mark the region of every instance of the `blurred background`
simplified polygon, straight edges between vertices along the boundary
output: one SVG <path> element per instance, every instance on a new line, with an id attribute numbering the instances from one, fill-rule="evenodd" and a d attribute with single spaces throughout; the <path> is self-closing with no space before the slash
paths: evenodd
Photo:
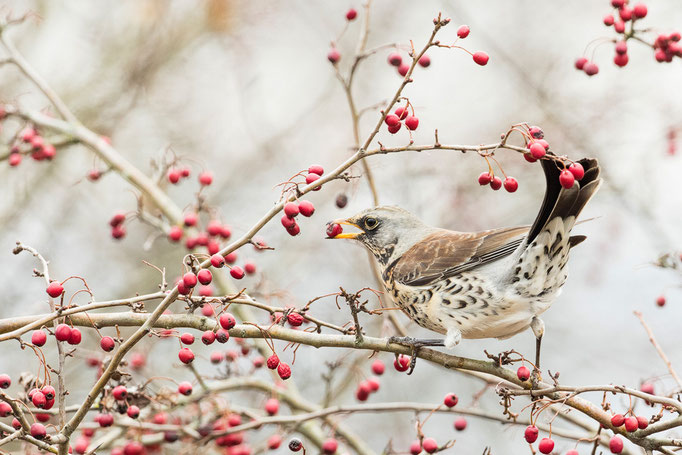
<path id="1" fill-rule="evenodd" d="M 606 183 L 583 215 L 596 218 L 574 229 L 589 238 L 573 252 L 565 291 L 543 318 L 547 327 L 543 347 L 543 367 L 560 372 L 563 385 L 622 384 L 637 387 L 642 380 L 655 378 L 657 393 L 672 389 L 673 383 L 632 311 L 641 310 L 673 364 L 682 368 L 679 328 L 682 312 L 679 274 L 652 266 L 659 255 L 680 250 L 682 214 L 681 159 L 670 146 L 670 132 L 682 128 L 681 63 L 657 64 L 650 48 L 632 42 L 628 67 L 614 66 L 612 44 L 598 47 L 594 56 L 601 72 L 590 79 L 572 65 L 592 39 L 615 36 L 601 21 L 611 10 L 608 1 L 540 2 L 420 2 L 376 0 L 372 7 L 368 48 L 388 43 L 425 43 L 439 10 L 453 22 L 439 34 L 444 43 L 453 41 L 458 25 L 469 24 L 472 33 L 459 44 L 472 51 L 487 51 L 491 62 L 480 68 L 461 50 L 431 49 L 431 67 L 417 69 L 406 91 L 421 121 L 414 142 L 431 144 L 436 127 L 442 144 L 492 143 L 514 123 L 540 124 L 554 152 L 574 158 L 599 157 Z M 362 8 L 359 1 L 125 1 L 105 3 L 83 1 L 4 1 L 0 12 L 19 15 L 32 10 L 37 15 L 8 33 L 22 52 L 88 127 L 111 138 L 116 149 L 148 174 L 154 173 L 152 162 L 174 152 L 193 168 L 193 178 L 203 168 L 215 173 L 214 184 L 204 193 L 236 235 L 245 232 L 280 196 L 276 184 L 314 163 L 331 170 L 352 153 L 353 137 L 346 97 L 325 54 L 343 28 L 348 7 Z M 84 276 L 99 301 L 157 290 L 159 274 L 141 261 L 168 268 L 170 278 L 180 273 L 184 249 L 156 236 L 149 226 L 132 221 L 122 242 L 111 239 L 107 221 L 116 210 L 135 211 L 137 194 L 114 172 L 93 183 L 85 178 L 92 168 L 105 169 L 84 147 L 61 148 L 53 163 L 26 161 L 16 169 L 0 164 L 0 281 L 2 318 L 47 312 L 43 281 L 30 276 L 35 263 L 29 255 L 11 255 L 17 239 L 38 249 L 50 262 L 52 277 Z M 438 150 L 369 158 L 382 204 L 399 204 L 434 225 L 464 231 L 532 223 L 542 199 L 545 181 L 539 169 L 508 150 L 497 154 L 506 172 L 520 180 L 516 194 L 479 187 L 475 178 L 487 168 L 478 155 Z M 366 180 L 357 178 L 350 183 L 336 181 L 308 197 L 318 208 L 314 216 L 301 222 L 301 235 L 292 239 L 275 219 L 260 233 L 275 250 L 257 253 L 250 247 L 241 249 L 239 262 L 254 260 L 260 273 L 243 281 L 254 296 L 300 307 L 317 295 L 375 285 L 366 253 L 357 245 L 324 240 L 325 222 L 354 213 L 372 204 Z M 411 377 L 389 369 L 373 401 L 417 401 L 439 403 L 446 392 L 455 391 L 466 406 L 482 382 L 420 362 Z M 435 416 L 425 425 L 425 432 L 440 443 L 457 438 L 452 452 L 528 453 L 520 428 L 472 418 L 466 431 L 455 434 L 452 416 Z M 377 453 L 390 443 L 396 451 L 406 451 L 415 436 L 413 414 L 360 414 L 340 419 L 358 432 Z M 362 63 L 353 91 L 361 109 L 388 100 L 402 79 L 386 62 L 387 49 Z M 311 401 L 322 398 L 324 362 L 340 358 L 341 350 L 300 348 L 292 376 Z M 0 66 L 0 100 L 40 110 L 49 104 L 13 66 Z M 454 353 L 475 358 L 513 348 L 532 358 L 534 339 L 530 331 L 508 340 L 464 340 Z M 669 32 L 682 26 L 682 11 L 675 0 L 653 2 L 643 23 L 656 31 Z M 176 345 L 166 340 L 147 344 L 149 371 L 168 370 L 175 378 L 186 374 L 166 360 Z M 3 346 L 0 371 L 11 373 L 38 368 L 36 362 L 15 345 Z M 83 375 L 84 353 L 68 363 L 73 403 L 92 385 L 95 373 Z M 336 44 L 341 54 L 340 69 L 346 73 L 362 24 L 356 19 Z M 328 299 L 314 305 L 312 314 L 341 325 L 351 319 L 348 310 Z M 193 203 L 196 180 L 167 190 L 180 207 Z M 379 317 L 360 316 L 369 336 L 390 335 Z M 406 145 L 409 139 L 404 129 L 394 136 L 381 131 L 377 139 L 387 146 Z M 501 414 L 497 397 L 489 391 L 477 406 Z M 361 138 L 375 126 L 378 108 L 362 117 Z M 341 192 L 349 197 L 348 207 L 339 210 L 333 201 Z M 354 402 L 352 385 L 339 399 L 340 404 Z M 562 453 L 575 444 L 558 438 L 556 450 Z M 205 360 L 196 366 L 208 375 L 215 369 Z M 83 339 L 93 348 L 96 334 L 86 330 Z M 669 301 L 659 309 L 654 300 L 663 293 Z M 411 334 L 429 335 L 410 323 Z M 196 350 L 206 358 L 211 349 L 201 346 Z M 7 124 L 2 143 L 14 129 Z"/>

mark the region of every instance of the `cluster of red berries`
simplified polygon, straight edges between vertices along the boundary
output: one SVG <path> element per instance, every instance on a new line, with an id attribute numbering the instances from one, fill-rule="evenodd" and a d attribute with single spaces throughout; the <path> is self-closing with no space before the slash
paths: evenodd
<path id="1" fill-rule="evenodd" d="M 648 13 L 648 7 L 643 3 L 638 3 L 631 7 L 628 0 L 611 0 L 611 5 L 616 11 L 604 16 L 603 23 L 608 27 L 613 27 L 617 35 L 622 35 L 622 39 L 614 39 L 615 47 L 614 64 L 619 67 L 625 67 L 629 61 L 627 42 L 641 31 L 634 28 L 636 21 L 645 18 Z M 670 34 L 659 34 L 653 45 L 655 59 L 659 62 L 671 62 L 675 56 L 682 57 L 682 45 L 679 44 L 681 37 L 680 32 L 674 32 Z M 584 72 L 589 76 L 596 75 L 599 71 L 598 65 L 583 56 L 575 60 L 575 68 Z M 626 28 L 629 23 L 629 31 L 626 32 Z"/>
<path id="2" fill-rule="evenodd" d="M 415 455 L 421 454 L 422 450 L 428 453 L 435 453 L 438 449 L 438 445 L 434 438 L 425 438 L 422 440 L 415 440 L 410 446 L 410 454 Z"/>
<path id="3" fill-rule="evenodd" d="M 626 417 L 621 414 L 614 414 L 611 419 L 611 424 L 616 428 L 623 426 L 627 432 L 633 432 L 639 429 L 643 429 L 647 428 L 649 423 L 648 419 L 642 416 L 637 416 L 631 415 L 630 417 Z"/>
<path id="4" fill-rule="evenodd" d="M 285 380 L 291 378 L 291 367 L 287 363 L 280 361 L 279 357 L 274 353 L 266 360 L 267 367 L 272 370 L 276 370 L 281 379 Z"/>
<path id="5" fill-rule="evenodd" d="M 554 441 L 550 437 L 546 437 L 541 439 L 540 443 L 538 445 L 538 449 L 541 453 L 546 454 L 551 453 L 554 448 Z M 537 439 L 539 434 L 538 428 L 534 425 L 529 425 L 524 432 L 524 437 L 526 441 L 530 444 L 534 443 Z"/>
<path id="6" fill-rule="evenodd" d="M 167 171 L 167 175 L 168 181 L 172 184 L 178 184 L 181 179 L 189 177 L 191 173 L 190 169 L 187 167 L 180 168 L 171 168 Z M 209 186 L 213 181 L 213 174 L 208 171 L 204 171 L 199 174 L 198 178 L 199 182 L 202 186 Z"/>
<path id="7" fill-rule="evenodd" d="M 122 213 L 118 212 L 110 219 L 109 223 L 111 227 L 111 237 L 117 240 L 125 237 L 127 232 L 124 223 L 126 219 L 126 215 Z"/>
<path id="8" fill-rule="evenodd" d="M 287 202 L 283 208 L 284 214 L 281 219 L 281 224 L 291 236 L 297 236 L 300 232 L 300 227 L 295 218 L 300 214 L 306 217 L 310 217 L 314 214 L 315 208 L 313 204 L 306 200 L 300 200 L 302 201 Z M 323 175 L 324 171 L 323 167 L 318 165 L 313 165 L 308 168 L 305 180 L 306 184 L 311 184 L 319 179 Z M 312 189 L 315 191 L 321 190 L 321 186 L 316 187 Z"/>
<path id="9" fill-rule="evenodd" d="M 419 119 L 414 114 L 414 110 L 410 116 L 408 110 L 408 106 L 403 107 L 399 107 L 395 109 L 394 113 L 386 115 L 384 121 L 388 128 L 388 131 L 392 134 L 396 134 L 401 128 L 403 120 L 408 130 L 413 131 L 417 129 L 419 125 Z"/>
<path id="10" fill-rule="evenodd" d="M 10 154 L 8 157 L 8 162 L 10 166 L 15 167 L 21 163 L 23 155 L 29 154 L 35 161 L 52 160 L 56 155 L 56 149 L 54 145 L 47 142 L 38 132 L 34 127 L 28 127 L 19 133 L 10 149 Z M 5 115 L 4 108 L 0 107 L 0 121 Z"/>
<path id="11" fill-rule="evenodd" d="M 406 76 L 409 71 L 411 65 L 408 63 L 403 61 L 403 59 L 398 50 L 396 50 L 388 55 L 387 62 L 392 66 L 396 67 L 397 73 L 401 76 Z M 431 60 L 429 56 L 425 54 L 419 58 L 418 63 L 422 67 L 426 68 L 430 66 Z"/>

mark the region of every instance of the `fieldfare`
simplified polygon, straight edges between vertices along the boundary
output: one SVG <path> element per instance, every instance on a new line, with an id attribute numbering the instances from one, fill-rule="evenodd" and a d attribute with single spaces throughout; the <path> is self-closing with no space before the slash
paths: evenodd
<path id="1" fill-rule="evenodd" d="M 545 324 L 538 317 L 550 307 L 567 278 L 566 265 L 570 249 L 584 240 L 585 236 L 571 236 L 570 232 L 583 208 L 596 192 L 601 184 L 599 164 L 596 159 L 581 159 L 580 163 L 585 171 L 584 177 L 570 188 L 563 188 L 559 182 L 560 166 L 553 160 L 541 160 L 547 183 L 544 201 L 532 226 L 504 228 L 478 232 L 458 232 L 429 226 L 404 209 L 391 206 L 383 206 L 365 210 L 350 218 L 334 222 L 358 227 L 362 232 L 338 234 L 332 238 L 354 239 L 362 243 L 375 257 L 379 265 L 385 287 L 394 302 L 413 320 L 422 327 L 446 335 L 445 340 L 411 340 L 423 345 L 454 347 L 461 339 L 490 338 L 506 339 L 531 327 L 536 339 L 536 367 L 539 368 L 539 352 Z"/>

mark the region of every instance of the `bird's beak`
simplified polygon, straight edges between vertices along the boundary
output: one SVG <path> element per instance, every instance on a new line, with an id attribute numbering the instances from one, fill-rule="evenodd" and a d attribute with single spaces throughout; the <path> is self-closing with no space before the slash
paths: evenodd
<path id="1" fill-rule="evenodd" d="M 328 238 L 335 239 L 356 239 L 360 235 L 365 232 L 356 224 L 347 220 L 343 219 L 339 219 L 331 222 L 335 224 L 346 225 L 355 227 L 361 230 L 361 232 L 341 233 L 333 237 Z"/>

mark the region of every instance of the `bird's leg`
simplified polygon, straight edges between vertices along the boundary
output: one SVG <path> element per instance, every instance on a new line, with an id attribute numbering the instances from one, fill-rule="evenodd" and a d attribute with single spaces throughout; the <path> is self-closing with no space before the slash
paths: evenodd
<path id="1" fill-rule="evenodd" d="M 536 316 L 534 316 L 531 322 L 530 326 L 536 338 L 536 347 L 535 368 L 533 372 L 534 377 L 535 381 L 541 380 L 540 360 L 541 344 L 542 338 L 544 334 L 545 327 L 543 321 Z"/>
<path id="2" fill-rule="evenodd" d="M 410 337 L 401 337 L 393 336 L 388 339 L 388 343 L 394 343 L 403 345 L 411 348 L 411 360 L 407 374 L 411 375 L 416 365 L 417 355 L 420 348 L 425 346 L 434 347 L 438 346 L 439 347 L 445 346 L 445 341 L 441 339 L 422 339 Z"/>
<path id="3" fill-rule="evenodd" d="M 441 347 L 445 346 L 445 340 L 441 339 L 424 339 L 409 337 L 404 337 L 392 336 L 388 338 L 388 343 L 392 343 L 399 344 L 410 347 L 415 348 L 423 347 L 427 346 L 432 347 Z"/>

